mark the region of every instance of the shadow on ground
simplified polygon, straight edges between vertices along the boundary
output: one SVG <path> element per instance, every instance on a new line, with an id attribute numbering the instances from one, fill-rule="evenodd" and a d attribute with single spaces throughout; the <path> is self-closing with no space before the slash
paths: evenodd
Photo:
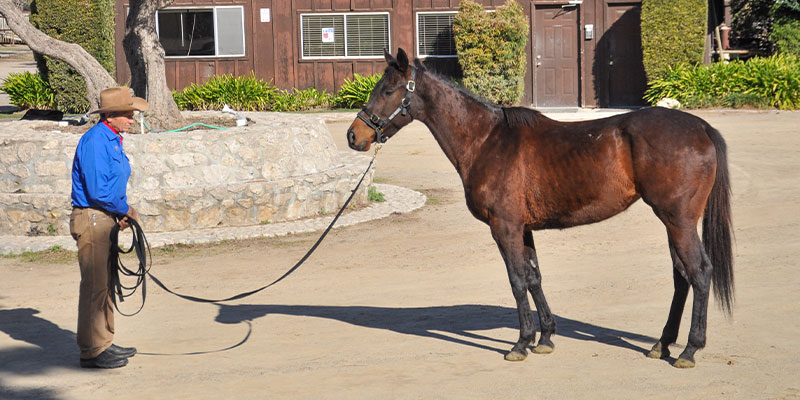
<path id="1" fill-rule="evenodd" d="M 30 308 L 19 308 L 17 309 L 0 309 L 0 330 L 16 341 L 25 342 L 34 346 L 22 346 L 5 349 L 0 351 L 0 378 L 10 375 L 19 375 L 28 376 L 41 374 L 56 368 L 77 369 L 79 357 L 75 333 L 61 328 L 57 325 L 36 315 L 40 311 Z M 0 379 L 0 398 L 7 399 L 58 399 L 54 391 L 47 388 L 10 388 Z"/>
<path id="2" fill-rule="evenodd" d="M 503 328 L 519 329 L 516 309 L 504 307 L 484 305 L 464 305 L 410 308 L 398 308 L 359 306 L 268 305 L 267 305 L 219 305 L 219 313 L 215 320 L 220 323 L 231 324 L 249 321 L 272 314 L 313 317 L 331 319 L 354 325 L 412 335 L 433 338 L 505 354 L 515 342 L 482 335 L 474 332 Z M 654 343 L 656 339 L 645 335 L 606 328 L 558 316 L 555 316 L 557 324 L 557 335 L 575 339 L 591 341 L 632 350 L 645 354 L 650 351 L 629 342 L 630 340 Z M 503 344 L 502 349 L 482 344 L 476 341 L 489 341 Z"/>

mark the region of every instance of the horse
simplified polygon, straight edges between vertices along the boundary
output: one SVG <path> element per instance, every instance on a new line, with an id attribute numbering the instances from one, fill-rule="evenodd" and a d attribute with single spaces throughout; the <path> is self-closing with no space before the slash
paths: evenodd
<path id="1" fill-rule="evenodd" d="M 688 343 L 672 366 L 680 368 L 695 367 L 695 352 L 705 346 L 710 286 L 722 310 L 730 317 L 733 297 L 732 225 L 730 203 L 731 194 L 725 141 L 719 132 L 702 119 L 684 112 L 660 107 L 646 108 L 606 118 L 576 122 L 559 122 L 527 107 L 503 107 L 490 103 L 428 70 L 417 58 L 412 67 L 404 50 L 399 48 L 396 58 L 385 51 L 386 70 L 346 133 L 349 147 L 357 151 L 368 151 L 372 143 L 383 143 L 415 119 L 425 124 L 457 172 L 463 185 L 467 206 L 473 216 L 488 225 L 505 264 L 518 313 L 520 332 L 518 340 L 504 358 L 512 362 L 526 359 L 528 346 L 535 341 L 534 317 L 526 295 L 529 291 L 539 315 L 540 339 L 531 351 L 541 354 L 552 353 L 556 324 L 541 287 L 541 277 L 532 231 L 565 228 L 598 222 L 619 214 L 641 198 L 666 227 L 672 263 L 674 291 L 670 310 L 661 336 L 646 356 L 653 358 L 669 358 L 669 344 L 675 344 L 690 285 L 694 294 Z M 698 221 L 702 216 L 702 238 L 698 234 Z"/>

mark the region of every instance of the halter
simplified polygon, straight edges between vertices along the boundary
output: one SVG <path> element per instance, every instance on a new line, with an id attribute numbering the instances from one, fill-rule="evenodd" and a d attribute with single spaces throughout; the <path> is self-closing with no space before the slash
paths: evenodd
<path id="1" fill-rule="evenodd" d="M 376 132 L 376 141 L 380 143 L 385 143 L 389 138 L 383 135 L 384 128 L 399 114 L 405 116 L 407 112 L 413 120 L 413 116 L 410 111 L 410 99 L 415 90 L 415 77 L 416 69 L 412 67 L 411 72 L 411 77 L 406 86 L 407 92 L 401 102 L 401 103 L 388 118 L 384 120 L 367 109 L 365 104 L 356 116 L 363 121 Z"/>

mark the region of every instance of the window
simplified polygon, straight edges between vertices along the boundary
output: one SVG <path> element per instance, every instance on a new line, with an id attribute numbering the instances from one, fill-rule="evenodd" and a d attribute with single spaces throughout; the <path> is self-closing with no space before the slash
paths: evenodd
<path id="1" fill-rule="evenodd" d="M 307 59 L 332 58 L 371 58 L 382 57 L 385 49 L 390 49 L 389 34 L 389 13 L 359 13 L 357 14 L 307 14 L 301 15 L 301 36 L 302 58 Z"/>
<path id="2" fill-rule="evenodd" d="M 157 14 L 157 29 L 160 41 L 167 57 L 204 57 L 245 56 L 244 19 L 244 12 L 241 6 L 233 7 L 219 7 L 196 9 L 169 9 L 159 10 Z"/>
<path id="3" fill-rule="evenodd" d="M 453 31 L 453 18 L 456 12 L 439 12 L 437 13 L 421 12 L 417 14 L 417 48 L 419 57 L 457 57 Z"/>

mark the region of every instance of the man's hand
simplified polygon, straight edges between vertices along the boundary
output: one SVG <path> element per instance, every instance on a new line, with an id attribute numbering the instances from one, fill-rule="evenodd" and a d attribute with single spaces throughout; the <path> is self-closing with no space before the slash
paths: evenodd
<path id="1" fill-rule="evenodd" d="M 128 212 L 119 222 L 120 229 L 123 230 L 127 229 L 130 225 L 129 221 L 128 223 L 128 218 L 139 221 L 138 220 L 138 213 L 133 207 L 129 207 L 129 211 Z"/>

